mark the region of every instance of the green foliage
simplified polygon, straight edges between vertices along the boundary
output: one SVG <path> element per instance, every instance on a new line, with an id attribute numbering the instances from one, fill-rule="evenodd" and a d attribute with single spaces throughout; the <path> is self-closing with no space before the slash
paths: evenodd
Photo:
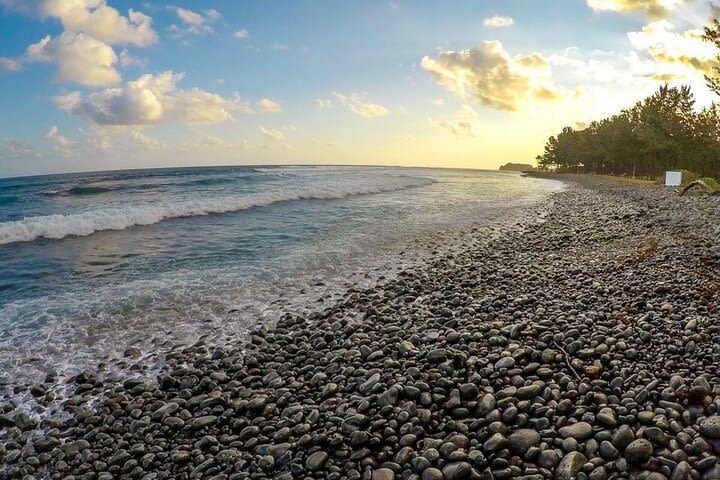
<path id="1" fill-rule="evenodd" d="M 715 44 L 720 50 L 720 21 L 716 18 L 711 26 L 705 27 L 705 32 L 704 39 Z M 720 94 L 720 66 L 714 66 L 715 76 L 707 75 L 705 77 L 710 88 L 717 93 Z"/>
<path id="2" fill-rule="evenodd" d="M 715 178 L 709 177 L 704 177 L 694 172 L 687 170 L 681 170 L 682 176 L 682 182 L 684 186 L 692 182 L 697 180 L 701 180 L 707 184 L 710 187 L 714 189 L 720 189 L 720 184 Z M 665 183 L 665 174 L 656 177 L 655 182 L 662 185 Z"/>
<path id="3" fill-rule="evenodd" d="M 700 175 L 694 172 L 687 170 L 681 170 L 682 176 L 682 182 L 685 184 L 689 183 L 694 181 L 703 179 L 704 178 Z M 664 182 L 664 176 L 663 178 L 663 184 Z"/>
<path id="4" fill-rule="evenodd" d="M 499 167 L 499 170 L 503 171 L 531 171 L 535 170 L 535 167 L 529 164 L 515 163 L 509 162 Z"/>
<path id="5" fill-rule="evenodd" d="M 690 170 L 704 177 L 720 177 L 720 107 L 717 103 L 698 112 L 694 108 L 694 97 L 688 85 L 677 88 L 664 85 L 651 96 L 611 117 L 591 123 L 588 128 L 579 131 L 566 126 L 558 135 L 549 138 L 542 155 L 537 156 L 539 168 L 563 171 L 578 171 L 655 178 L 666 170 Z"/>
<path id="6" fill-rule="evenodd" d="M 714 191 L 720 190 L 720 182 L 719 182 L 714 178 L 708 177 L 704 177 L 700 179 L 709 186 L 711 189 L 716 190 Z"/>

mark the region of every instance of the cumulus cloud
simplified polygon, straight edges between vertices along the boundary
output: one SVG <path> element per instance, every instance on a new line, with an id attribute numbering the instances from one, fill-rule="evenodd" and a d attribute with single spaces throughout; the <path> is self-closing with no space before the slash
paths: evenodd
<path id="1" fill-rule="evenodd" d="M 622 13 L 641 13 L 651 18 L 657 19 L 666 17 L 677 7 L 685 3 L 688 0 L 587 0 L 588 7 L 596 11 L 612 11 Z"/>
<path id="2" fill-rule="evenodd" d="M 53 150 L 62 155 L 67 157 L 72 155 L 73 151 L 73 143 L 67 138 L 60 134 L 57 126 L 52 126 L 47 130 L 45 137 L 49 142 L 53 149 Z"/>
<path id="3" fill-rule="evenodd" d="M 201 15 L 188 9 L 181 8 L 177 8 L 176 12 L 179 18 L 185 23 L 189 25 L 201 25 L 205 22 L 205 18 Z"/>
<path id="4" fill-rule="evenodd" d="M 200 13 L 185 8 L 177 7 L 168 7 L 173 9 L 182 25 L 171 24 L 170 30 L 178 36 L 182 36 L 186 34 L 191 34 L 196 35 L 214 33 L 214 29 L 210 24 L 219 19 L 222 15 L 218 11 L 213 9 L 205 10 Z"/>
<path id="5" fill-rule="evenodd" d="M 52 62 L 58 65 L 56 80 L 74 82 L 88 86 L 108 86 L 119 82 L 121 77 L 115 68 L 119 58 L 111 45 L 124 45 L 140 47 L 146 47 L 157 42 L 157 34 L 152 26 L 152 19 L 143 13 L 130 9 L 127 16 L 122 15 L 118 10 L 108 5 L 106 0 L 29 0 L 25 2 L 16 2 L 12 0 L 0 0 L 5 5 L 23 12 L 47 18 L 59 19 L 63 26 L 63 32 L 56 36 L 47 35 L 39 41 L 27 47 L 25 56 L 22 61 L 35 61 Z M 124 49 L 119 60 L 122 67 L 140 63 Z M 3 63 L 4 69 L 17 70 L 20 66 L 20 59 L 9 59 Z"/>
<path id="6" fill-rule="evenodd" d="M 476 124 L 478 117 L 475 111 L 468 105 L 464 105 L 457 111 L 456 111 L 452 118 L 447 120 L 443 119 L 439 120 L 437 119 L 429 118 L 430 123 L 442 129 L 446 130 L 455 136 L 466 137 L 474 137 L 476 134 Z"/>
<path id="7" fill-rule="evenodd" d="M 503 16 L 498 15 L 484 19 L 483 24 L 484 26 L 494 28 L 502 28 L 512 26 L 514 23 L 514 19 L 508 16 Z"/>
<path id="8" fill-rule="evenodd" d="M 718 65 L 717 57 L 720 52 L 713 44 L 703 39 L 704 32 L 700 29 L 696 29 L 678 32 L 672 23 L 666 20 L 660 20 L 647 25 L 639 32 L 631 32 L 627 34 L 632 45 L 637 51 L 645 53 L 652 60 L 653 78 L 664 81 L 680 78 L 695 74 L 709 74 L 714 67 Z"/>
<path id="9" fill-rule="evenodd" d="M 233 37 L 237 39 L 245 39 L 249 37 L 249 33 L 247 29 L 243 29 L 236 31 L 233 33 Z"/>
<path id="10" fill-rule="evenodd" d="M 183 75 L 168 71 L 158 74 L 146 74 L 133 81 L 128 82 L 122 87 L 110 88 L 95 92 L 85 96 L 77 92 L 55 97 L 55 104 L 60 108 L 74 115 L 80 116 L 100 125 L 134 125 L 153 124 L 173 120 L 180 120 L 191 124 L 218 123 L 232 119 L 234 112 L 251 112 L 248 104 L 236 94 L 229 98 L 197 88 L 186 90 L 178 89 L 177 84 Z"/>
<path id="11" fill-rule="evenodd" d="M 98 40 L 112 45 L 117 44 L 123 44 L 144 47 L 154 44 L 158 37 L 152 26 L 152 19 L 143 13 L 130 9 L 127 16 L 122 16 L 117 9 L 109 6 L 105 0 L 36 0 L 41 14 L 48 17 L 54 17 L 60 19 L 66 31 L 84 33 Z"/>
<path id="12" fill-rule="evenodd" d="M 362 93 L 354 92 L 348 95 L 343 94 L 338 92 L 334 92 L 333 95 L 337 101 L 349 111 L 354 114 L 364 118 L 375 118 L 387 116 L 391 113 L 389 109 L 382 105 L 374 103 L 368 99 L 366 94 Z"/>
<path id="13" fill-rule="evenodd" d="M 439 53 L 435 59 L 425 56 L 421 61 L 422 68 L 429 72 L 433 79 L 461 98 L 465 99 L 472 98 L 483 105 L 502 110 L 518 110 L 531 103 L 542 100 L 546 101 L 557 100 L 569 95 L 566 89 L 554 83 L 552 79 L 550 64 L 544 57 L 537 53 L 512 57 L 503 47 L 499 41 L 487 41 L 474 48 L 460 51 L 447 51 Z"/>
<path id="14" fill-rule="evenodd" d="M 56 37 L 47 36 L 27 48 L 27 58 L 31 61 L 53 62 L 58 65 L 56 79 L 62 81 L 69 81 L 88 86 L 105 86 L 114 84 L 120 81 L 120 75 L 115 68 L 118 58 L 113 49 L 108 45 L 84 33 L 77 33 L 63 32 L 60 36 Z"/>
<path id="15" fill-rule="evenodd" d="M 258 101 L 256 105 L 259 110 L 264 112 L 277 113 L 282 111 L 282 106 L 278 103 L 272 100 L 264 98 Z"/>
<path id="16" fill-rule="evenodd" d="M 0 71 L 19 71 L 22 67 L 22 63 L 19 59 L 6 57 L 0 57 Z"/>
<path id="17" fill-rule="evenodd" d="M 14 138 L 6 138 L 0 146 L 0 159 L 9 159 L 11 160 L 18 159 L 39 158 L 40 156 L 31 145 Z"/>

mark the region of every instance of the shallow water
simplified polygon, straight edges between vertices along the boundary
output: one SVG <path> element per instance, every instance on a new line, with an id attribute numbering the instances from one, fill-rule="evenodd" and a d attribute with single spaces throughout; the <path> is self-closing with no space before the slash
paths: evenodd
<path id="1" fill-rule="evenodd" d="M 340 292 L 346 285 L 364 283 L 390 267 L 412 261 L 411 243 L 440 231 L 453 231 L 505 221 L 521 214 L 563 187 L 557 182 L 503 172 L 359 167 L 219 167 L 141 170 L 0 179 L 0 382 L 38 381 L 48 370 L 67 374 L 121 355 L 130 344 L 144 349 L 154 337 L 186 343 L 209 331 L 233 336 L 260 322 L 273 322 L 281 312 L 313 307 L 321 296 Z"/>

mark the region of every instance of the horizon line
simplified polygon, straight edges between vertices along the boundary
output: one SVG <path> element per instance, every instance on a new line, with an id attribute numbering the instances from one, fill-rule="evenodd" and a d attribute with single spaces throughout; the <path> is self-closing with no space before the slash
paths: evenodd
<path id="1" fill-rule="evenodd" d="M 486 168 L 456 167 L 420 166 L 415 166 L 384 164 L 348 164 L 326 163 L 317 164 L 309 163 L 298 163 L 294 164 L 231 164 L 209 165 L 172 166 L 158 167 L 124 168 L 97 170 L 83 170 L 49 173 L 32 174 L 28 175 L 0 176 L 0 181 L 4 180 L 54 176 L 114 172 L 153 170 L 178 169 L 217 168 L 236 168 L 240 167 L 253 168 L 276 168 L 299 167 L 352 167 L 375 168 L 429 169 L 436 170 L 486 171 L 495 172 L 500 171 L 499 167 L 494 169 Z M 509 170 L 507 172 L 513 172 Z"/>

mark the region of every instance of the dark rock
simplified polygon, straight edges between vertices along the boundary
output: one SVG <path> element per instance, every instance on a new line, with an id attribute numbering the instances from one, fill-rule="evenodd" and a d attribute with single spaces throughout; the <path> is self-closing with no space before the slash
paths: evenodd
<path id="1" fill-rule="evenodd" d="M 583 465 L 587 462 L 587 458 L 580 452 L 570 452 L 564 456 L 556 468 L 555 477 L 559 480 L 572 480 L 578 472 L 582 469 Z"/>
<path id="2" fill-rule="evenodd" d="M 637 439 L 630 443 L 626 448 L 624 452 L 624 456 L 627 461 L 632 464 L 637 464 L 645 462 L 652 456 L 653 450 L 652 444 L 647 439 Z"/>
<path id="3" fill-rule="evenodd" d="M 720 416 L 714 416 L 703 419 L 700 423 L 699 428 L 700 434 L 707 438 L 714 439 L 720 439 Z"/>
<path id="4" fill-rule="evenodd" d="M 537 431 L 530 429 L 521 429 L 514 432 L 508 437 L 507 442 L 508 447 L 515 455 L 522 456 L 532 447 L 537 446 L 541 440 L 541 436 Z"/>

